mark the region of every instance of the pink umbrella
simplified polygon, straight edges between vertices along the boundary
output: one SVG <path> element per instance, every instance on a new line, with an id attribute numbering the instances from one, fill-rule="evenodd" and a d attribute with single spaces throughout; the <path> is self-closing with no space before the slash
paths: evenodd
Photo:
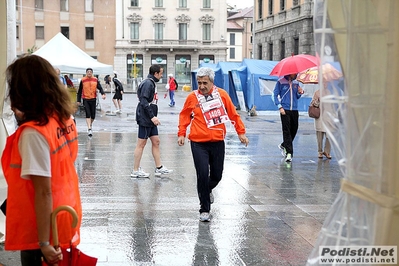
<path id="1" fill-rule="evenodd" d="M 302 54 L 298 55 L 293 55 L 289 57 L 283 59 L 278 63 L 277 64 L 270 73 L 270 75 L 275 76 L 282 76 L 292 74 L 296 74 L 302 71 L 318 65 L 319 63 L 319 59 L 315 56 L 305 54 Z"/>

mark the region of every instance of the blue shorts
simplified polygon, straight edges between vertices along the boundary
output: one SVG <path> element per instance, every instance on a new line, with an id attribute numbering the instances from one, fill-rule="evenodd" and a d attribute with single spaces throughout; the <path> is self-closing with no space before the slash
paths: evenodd
<path id="1" fill-rule="evenodd" d="M 138 134 L 138 138 L 143 139 L 148 139 L 150 137 L 159 135 L 158 134 L 158 130 L 156 126 L 152 127 L 148 127 L 140 126 L 139 124 Z"/>

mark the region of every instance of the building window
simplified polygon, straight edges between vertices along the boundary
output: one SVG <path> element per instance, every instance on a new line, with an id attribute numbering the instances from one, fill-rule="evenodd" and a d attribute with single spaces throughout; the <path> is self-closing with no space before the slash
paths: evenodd
<path id="1" fill-rule="evenodd" d="M 163 23 L 155 23 L 155 39 L 158 40 L 163 40 L 163 25 L 164 27 Z"/>
<path id="2" fill-rule="evenodd" d="M 61 32 L 65 37 L 69 39 L 69 27 L 61 27 Z"/>
<path id="3" fill-rule="evenodd" d="M 187 23 L 179 23 L 179 40 L 187 40 Z"/>
<path id="4" fill-rule="evenodd" d="M 295 6 L 299 5 L 299 0 L 293 0 L 293 6 Z"/>
<path id="5" fill-rule="evenodd" d="M 230 59 L 235 59 L 235 48 L 230 48 Z"/>
<path id="6" fill-rule="evenodd" d="M 85 30 L 86 28 L 85 32 L 86 30 L 86 40 L 94 40 L 94 28 L 92 27 L 86 27 Z"/>
<path id="7" fill-rule="evenodd" d="M 163 7 L 163 0 L 155 0 L 155 7 Z"/>
<path id="8" fill-rule="evenodd" d="M 269 0 L 268 3 L 268 13 L 269 15 L 273 15 L 273 0 Z"/>
<path id="9" fill-rule="evenodd" d="M 268 46 L 268 60 L 272 61 L 273 59 L 273 43 L 269 43 Z"/>
<path id="10" fill-rule="evenodd" d="M 252 45 L 253 41 L 253 36 L 250 36 L 250 42 Z"/>
<path id="11" fill-rule="evenodd" d="M 138 7 L 139 5 L 139 0 L 131 0 L 131 7 Z"/>
<path id="12" fill-rule="evenodd" d="M 69 11 L 68 7 L 69 8 L 68 4 L 68 0 L 60 0 L 60 11 L 68 12 Z"/>
<path id="13" fill-rule="evenodd" d="M 258 45 L 258 59 L 261 60 L 262 58 L 262 45 L 260 45 L 262 44 Z"/>
<path id="14" fill-rule="evenodd" d="M 179 0 L 179 8 L 187 8 L 187 0 Z"/>
<path id="15" fill-rule="evenodd" d="M 234 33 L 230 33 L 230 45 L 235 45 L 235 34 Z"/>
<path id="16" fill-rule="evenodd" d="M 19 39 L 19 27 L 17 24 L 16 29 L 16 39 Z"/>
<path id="17" fill-rule="evenodd" d="M 130 39 L 133 40 L 138 40 L 139 38 L 139 23 L 137 22 L 131 22 L 130 25 Z"/>
<path id="18" fill-rule="evenodd" d="M 295 38 L 294 39 L 293 46 L 293 50 L 295 55 L 299 54 L 299 38 L 297 37 Z"/>
<path id="19" fill-rule="evenodd" d="M 285 0 L 280 0 L 280 11 L 284 11 L 285 9 Z"/>
<path id="20" fill-rule="evenodd" d="M 263 16 L 263 0 L 258 0 L 258 17 L 260 20 Z"/>
<path id="21" fill-rule="evenodd" d="M 15 0 L 16 11 L 17 9 L 18 11 L 18 4 L 19 0 Z"/>
<path id="22" fill-rule="evenodd" d="M 43 0 L 35 0 L 35 9 L 38 10 L 43 10 L 44 6 L 43 5 Z"/>
<path id="23" fill-rule="evenodd" d="M 44 39 L 44 26 L 36 26 L 35 28 L 36 34 L 36 38 L 37 40 L 42 39 Z"/>
<path id="24" fill-rule="evenodd" d="M 211 39 L 211 24 L 203 24 L 203 40 L 208 41 L 212 40 Z"/>
<path id="25" fill-rule="evenodd" d="M 280 43 L 280 59 L 284 59 L 285 57 L 285 40 L 281 40 Z"/>
<path id="26" fill-rule="evenodd" d="M 93 12 L 93 0 L 85 0 L 85 12 Z"/>
<path id="27" fill-rule="evenodd" d="M 211 0 L 203 0 L 203 8 L 211 8 Z"/>

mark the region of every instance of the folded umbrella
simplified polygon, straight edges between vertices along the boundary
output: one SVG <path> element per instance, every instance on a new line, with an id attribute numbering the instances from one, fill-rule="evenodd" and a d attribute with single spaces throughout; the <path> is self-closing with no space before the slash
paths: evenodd
<path id="1" fill-rule="evenodd" d="M 270 73 L 270 75 L 275 76 L 283 76 L 291 74 L 296 74 L 302 71 L 307 69 L 318 65 L 319 61 L 319 59 L 315 56 L 305 54 L 301 54 L 299 55 L 293 55 L 289 57 L 283 59 L 279 62 L 275 66 Z"/>
<path id="2" fill-rule="evenodd" d="M 62 253 L 63 259 L 58 262 L 58 266 L 96 266 L 98 258 L 91 257 L 87 255 L 82 252 L 75 246 L 71 245 L 69 249 L 62 249 Z M 78 217 L 76 211 L 70 206 L 63 205 L 58 207 L 52 212 L 51 217 L 52 230 L 53 240 L 53 244 L 56 249 L 59 247 L 58 235 L 58 231 L 56 222 L 56 218 L 57 214 L 61 211 L 66 211 L 71 214 L 73 219 L 72 223 L 72 227 L 76 227 L 78 221 Z M 42 265 L 44 266 L 49 265 L 43 261 Z"/>

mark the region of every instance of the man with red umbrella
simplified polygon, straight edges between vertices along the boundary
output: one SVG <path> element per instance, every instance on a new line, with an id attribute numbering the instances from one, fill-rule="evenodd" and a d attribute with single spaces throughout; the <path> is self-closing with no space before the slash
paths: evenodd
<path id="1" fill-rule="evenodd" d="M 283 142 L 277 146 L 281 149 L 282 154 L 285 158 L 285 162 L 291 162 L 293 155 L 293 141 L 296 135 L 298 129 L 298 125 L 299 115 L 297 104 L 299 99 L 304 92 L 296 79 L 297 73 L 286 75 L 279 79 L 276 84 L 273 93 L 273 100 L 279 109 L 282 126 L 283 136 Z"/>

